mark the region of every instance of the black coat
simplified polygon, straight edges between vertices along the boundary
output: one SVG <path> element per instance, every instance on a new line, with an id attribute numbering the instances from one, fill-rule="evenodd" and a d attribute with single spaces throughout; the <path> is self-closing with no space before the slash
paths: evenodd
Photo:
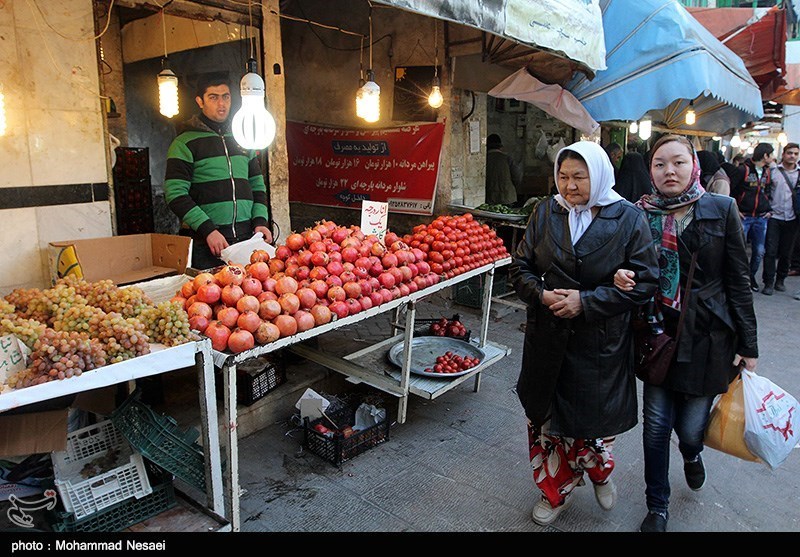
<path id="1" fill-rule="evenodd" d="M 749 267 L 742 226 L 735 201 L 729 197 L 708 193 L 695 202 L 693 219 L 679 238 L 680 275 L 686 281 L 693 251 L 698 250 L 697 262 L 690 298 L 676 358 L 662 386 L 681 392 L 694 395 L 714 395 L 726 392 L 729 384 L 735 375 L 732 364 L 735 354 L 750 357 L 758 357 L 756 321 L 749 278 Z M 678 315 L 665 312 L 668 332 L 675 329 Z"/>
<path id="2" fill-rule="evenodd" d="M 535 207 L 523 238 L 516 251 L 510 274 L 519 297 L 528 305 L 522 368 L 517 386 L 517 393 L 528 417 L 535 426 L 541 426 L 549 417 L 551 433 L 577 438 L 597 438 L 614 435 L 630 429 L 637 423 L 637 399 L 633 363 L 631 321 L 632 311 L 652 297 L 657 285 L 658 269 L 656 255 L 645 214 L 627 201 L 620 201 L 601 208 L 589 227 L 573 249 L 569 230 L 568 212 L 550 197 Z M 572 319 L 558 318 L 538 300 L 545 285 L 548 290 L 556 288 L 577 288 L 580 292 L 584 312 Z M 637 285 L 632 292 L 622 292 L 613 285 L 613 274 L 621 267 L 635 271 Z"/>

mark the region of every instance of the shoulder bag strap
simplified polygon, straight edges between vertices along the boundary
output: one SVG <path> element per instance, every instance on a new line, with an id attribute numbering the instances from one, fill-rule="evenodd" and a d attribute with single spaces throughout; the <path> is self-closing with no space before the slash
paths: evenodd
<path id="1" fill-rule="evenodd" d="M 695 251 L 692 256 L 689 272 L 687 277 L 686 290 L 686 295 L 683 300 L 679 320 L 677 325 L 675 341 L 678 342 L 682 333 L 685 315 L 688 310 L 692 287 L 693 278 L 696 266 L 697 255 L 697 251 Z"/>
<path id="2" fill-rule="evenodd" d="M 793 187 L 791 184 L 790 178 L 783 168 L 778 168 L 779 172 L 781 173 L 784 178 L 786 183 L 790 188 L 792 190 L 796 189 L 800 184 L 800 172 L 798 172 L 798 177 Z"/>

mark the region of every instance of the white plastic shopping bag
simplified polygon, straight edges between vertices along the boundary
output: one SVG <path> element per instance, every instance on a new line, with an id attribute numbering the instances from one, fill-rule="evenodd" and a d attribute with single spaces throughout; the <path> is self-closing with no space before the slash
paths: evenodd
<path id="1" fill-rule="evenodd" d="M 541 130 L 539 139 L 536 145 L 534 153 L 537 158 L 542 159 L 546 157 L 547 153 L 547 149 L 549 145 L 546 135 L 543 130 L 542 132 Z"/>
<path id="2" fill-rule="evenodd" d="M 745 429 L 744 433 L 745 443 L 750 450 L 775 470 L 788 456 L 800 439 L 800 430 L 797 426 L 798 402 L 795 398 L 770 380 L 751 371 L 743 370 L 742 375 L 744 390 L 745 416 Z"/>
<path id="3" fill-rule="evenodd" d="M 223 261 L 236 264 L 246 265 L 250 263 L 250 257 L 253 251 L 258 250 L 264 250 L 268 252 L 271 258 L 275 256 L 275 248 L 266 242 L 261 232 L 256 232 L 250 239 L 231 245 L 221 251 L 220 257 Z"/>

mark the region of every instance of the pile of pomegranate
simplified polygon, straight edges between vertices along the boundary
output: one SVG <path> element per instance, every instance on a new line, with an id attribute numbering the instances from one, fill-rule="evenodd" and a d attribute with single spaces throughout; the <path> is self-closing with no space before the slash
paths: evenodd
<path id="1" fill-rule="evenodd" d="M 254 251 L 247 266 L 230 264 L 213 273 L 206 272 L 183 284 L 172 300 L 181 303 L 189 315 L 191 328 L 209 337 L 215 350 L 237 353 L 328 323 L 333 319 L 346 317 L 434 285 L 441 280 L 508 256 L 501 241 L 488 226 L 481 226 L 469 214 L 456 217 L 439 217 L 429 225 L 415 228 L 414 234 L 401 238 L 388 230 L 382 243 L 375 235 L 365 235 L 358 226 L 343 227 L 331 221 L 323 221 L 301 233 L 292 233 L 271 259 L 265 250 Z"/>

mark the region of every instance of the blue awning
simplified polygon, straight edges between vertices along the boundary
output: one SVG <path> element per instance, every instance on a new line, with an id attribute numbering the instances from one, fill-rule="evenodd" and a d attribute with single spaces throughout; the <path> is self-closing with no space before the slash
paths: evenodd
<path id="1" fill-rule="evenodd" d="M 721 43 L 675 0 L 601 0 L 606 48 L 606 70 L 598 71 L 592 81 L 583 76 L 577 76 L 566 86 L 597 121 L 624 120 L 638 120 L 649 112 L 654 121 L 659 121 L 671 129 L 720 132 L 763 117 L 763 109 L 760 91 L 741 59 Z M 691 100 L 698 119 L 694 126 L 688 126 L 682 122 Z"/>

